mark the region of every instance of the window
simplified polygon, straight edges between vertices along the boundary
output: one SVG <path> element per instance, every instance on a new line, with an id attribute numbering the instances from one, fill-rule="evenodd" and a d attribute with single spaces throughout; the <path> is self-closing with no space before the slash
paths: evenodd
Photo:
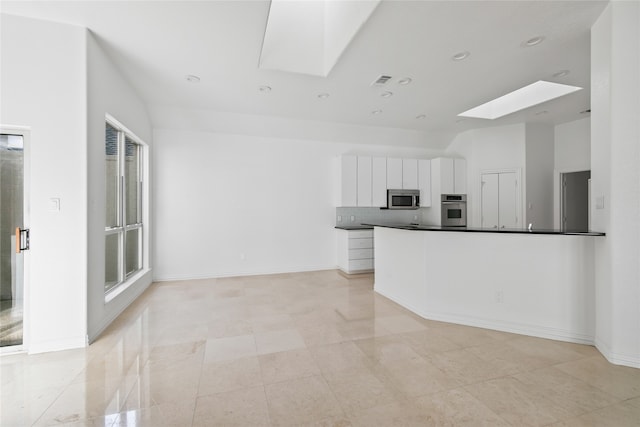
<path id="1" fill-rule="evenodd" d="M 105 136 L 106 205 L 105 238 L 105 294 L 115 289 L 142 268 L 143 252 L 142 185 L 142 161 L 143 145 L 134 135 L 114 123 L 107 121 Z"/>

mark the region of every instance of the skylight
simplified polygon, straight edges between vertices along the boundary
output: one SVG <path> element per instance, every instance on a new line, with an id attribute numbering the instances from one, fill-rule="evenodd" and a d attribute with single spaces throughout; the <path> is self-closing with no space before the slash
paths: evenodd
<path id="1" fill-rule="evenodd" d="M 507 115 L 560 97 L 583 89 L 580 87 L 549 82 L 541 80 L 521 88 L 488 102 L 459 114 L 457 116 L 466 117 L 488 119 L 493 120 Z"/>
<path id="2" fill-rule="evenodd" d="M 326 77 L 357 32 L 368 19 L 381 0 L 342 1 L 322 0 L 290 1 L 283 0 L 271 0 L 270 8 L 259 63 L 259 68 L 301 73 Z"/>

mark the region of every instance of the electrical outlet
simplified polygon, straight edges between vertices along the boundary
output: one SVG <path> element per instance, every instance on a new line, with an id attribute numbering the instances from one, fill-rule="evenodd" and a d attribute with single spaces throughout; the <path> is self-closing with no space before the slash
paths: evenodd
<path id="1" fill-rule="evenodd" d="M 337 216 L 337 221 L 340 222 L 342 221 L 342 216 L 340 215 Z"/>
<path id="2" fill-rule="evenodd" d="M 417 221 L 418 219 L 418 215 L 414 215 L 413 218 L 414 221 Z"/>
<path id="3" fill-rule="evenodd" d="M 245 261 L 246 259 L 246 255 L 244 253 L 240 253 L 240 260 Z"/>
<path id="4" fill-rule="evenodd" d="M 495 293 L 495 301 L 498 303 L 503 303 L 504 299 L 503 291 L 501 290 L 497 290 Z"/>
<path id="5" fill-rule="evenodd" d="M 355 221 L 355 216 L 353 215 L 350 216 L 350 221 L 353 222 Z"/>

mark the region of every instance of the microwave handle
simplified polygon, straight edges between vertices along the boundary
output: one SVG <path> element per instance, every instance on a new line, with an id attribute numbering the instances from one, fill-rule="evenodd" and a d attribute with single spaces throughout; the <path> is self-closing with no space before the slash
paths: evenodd
<path id="1" fill-rule="evenodd" d="M 421 196 L 417 195 L 413 197 L 415 197 L 415 206 L 420 206 L 420 197 Z"/>

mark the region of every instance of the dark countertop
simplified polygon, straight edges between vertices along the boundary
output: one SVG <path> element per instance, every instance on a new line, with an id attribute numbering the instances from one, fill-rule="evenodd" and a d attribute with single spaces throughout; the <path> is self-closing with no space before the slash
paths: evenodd
<path id="1" fill-rule="evenodd" d="M 502 233 L 511 234 L 534 234 L 557 235 L 570 235 L 593 236 L 605 236 L 605 233 L 590 231 L 576 232 L 578 231 L 566 231 L 550 229 L 537 229 L 533 228 L 532 230 L 522 229 L 493 229 L 469 227 L 450 227 L 410 224 L 399 224 L 377 223 L 368 223 L 366 224 L 362 224 L 363 227 L 382 227 L 399 229 L 423 231 L 439 231 L 462 232 Z"/>
<path id="2" fill-rule="evenodd" d="M 349 230 L 369 230 L 373 229 L 373 226 L 371 225 L 357 224 L 359 225 L 352 225 L 348 226 L 344 225 L 336 225 L 335 227 L 336 229 Z"/>

